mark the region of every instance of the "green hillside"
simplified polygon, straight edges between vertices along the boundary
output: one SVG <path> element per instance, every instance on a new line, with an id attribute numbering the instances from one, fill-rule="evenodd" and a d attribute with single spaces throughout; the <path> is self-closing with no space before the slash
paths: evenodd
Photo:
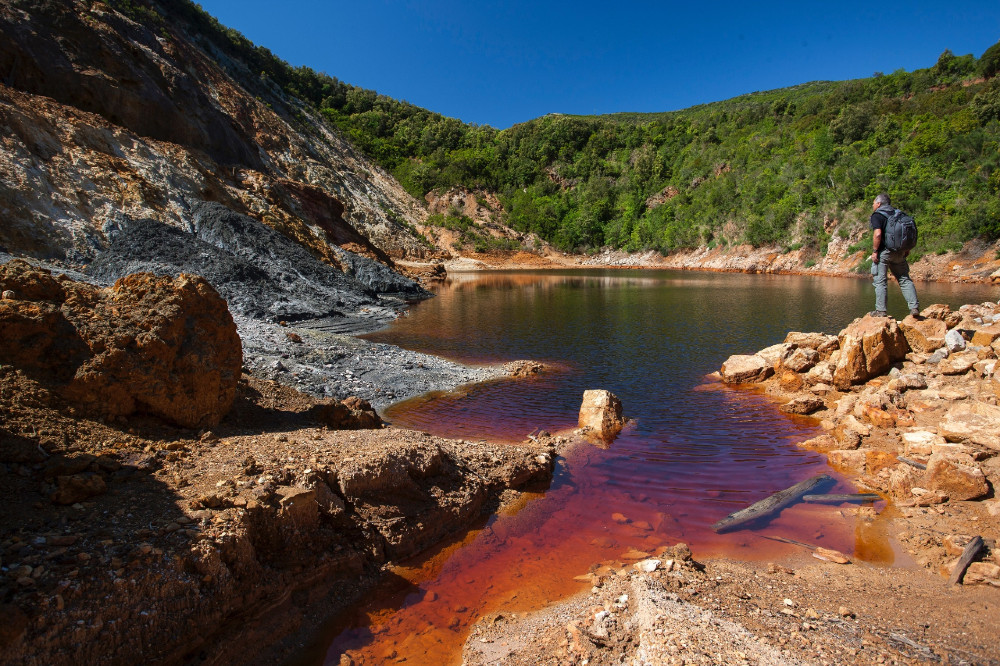
<path id="1" fill-rule="evenodd" d="M 162 6 L 231 58 L 239 59 L 266 81 L 315 107 L 364 151 L 392 172 L 418 198 L 433 189 L 459 186 L 496 192 L 514 229 L 534 232 L 564 250 L 588 251 L 606 245 L 630 251 L 653 249 L 663 252 L 695 246 L 742 243 L 791 247 L 811 246 L 823 254 L 829 237 L 824 229 L 846 236 L 848 226 L 866 218 L 872 197 L 888 190 L 895 204 L 916 216 L 922 235 L 916 253 L 954 249 L 971 238 L 1000 239 L 1000 46 L 998 42 L 979 58 L 945 51 L 931 68 L 842 82 L 814 82 L 667 113 L 594 116 L 549 115 L 503 130 L 467 124 L 341 81 L 305 67 L 293 68 L 184 0 L 170 0 Z M 117 0 L 112 4 L 148 21 L 155 11 L 138 8 L 138 1 Z M 823 221 L 835 219 L 848 223 L 837 228 Z"/>

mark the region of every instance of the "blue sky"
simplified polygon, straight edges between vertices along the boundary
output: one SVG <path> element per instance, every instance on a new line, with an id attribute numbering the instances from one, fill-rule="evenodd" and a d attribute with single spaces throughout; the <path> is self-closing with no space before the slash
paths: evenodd
<path id="1" fill-rule="evenodd" d="M 1000 2 L 793 2 L 554 2 L 514 0 L 503 2 L 356 0 L 351 2 L 310 0 L 202 0 L 202 8 L 293 65 L 307 65 L 343 80 L 466 121 L 502 128 L 549 113 L 598 114 L 626 111 L 670 111 L 752 92 L 819 80 L 841 80 L 932 66 L 947 47 L 957 55 L 978 55 L 1000 39 Z"/>

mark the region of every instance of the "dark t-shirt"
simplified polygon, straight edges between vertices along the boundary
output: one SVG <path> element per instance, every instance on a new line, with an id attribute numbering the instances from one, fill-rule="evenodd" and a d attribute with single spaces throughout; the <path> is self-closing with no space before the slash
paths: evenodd
<path id="1" fill-rule="evenodd" d="M 887 218 L 884 214 L 876 211 L 871 215 L 870 220 L 870 229 L 874 230 L 878 229 L 884 231 Z"/>
<path id="2" fill-rule="evenodd" d="M 870 228 L 873 230 L 880 230 L 884 232 L 888 217 L 881 212 L 875 211 L 870 218 Z M 879 246 L 879 251 L 880 253 L 884 246 L 884 237 Z"/>

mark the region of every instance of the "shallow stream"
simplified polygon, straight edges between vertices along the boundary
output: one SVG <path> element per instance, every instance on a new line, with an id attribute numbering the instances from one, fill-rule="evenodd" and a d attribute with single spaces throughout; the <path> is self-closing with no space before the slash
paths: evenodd
<path id="1" fill-rule="evenodd" d="M 572 272 L 460 274 L 386 330 L 364 337 L 473 364 L 532 358 L 550 364 L 552 370 L 535 378 L 498 381 L 443 394 L 432 394 L 392 406 L 385 415 L 394 425 L 454 438 L 521 441 L 538 428 L 554 432 L 574 428 L 584 389 L 608 389 L 618 396 L 632 422 L 610 447 L 579 446 L 559 460 L 552 486 L 468 534 L 463 540 L 406 567 L 398 567 L 371 602 L 331 624 L 325 644 L 314 649 L 313 663 L 337 664 L 346 649 L 362 663 L 440 664 L 461 662 L 461 647 L 471 623 L 492 612 L 521 613 L 566 597 L 590 586 L 577 578 L 599 563 L 631 561 L 681 541 L 688 544 L 696 558 L 722 556 L 747 560 L 778 558 L 798 547 L 762 539 L 762 534 L 781 536 L 839 550 L 860 561 L 882 566 L 908 564 L 886 536 L 883 520 L 857 521 L 848 507 L 797 503 L 763 526 L 717 535 L 709 526 L 734 511 L 816 474 L 829 473 L 839 480 L 832 493 L 858 490 L 830 470 L 823 455 L 797 448 L 796 443 L 821 432 L 815 420 L 783 416 L 764 395 L 724 386 L 707 378 L 729 355 L 754 351 L 783 340 L 788 330 L 836 333 L 872 307 L 873 293 L 868 280 L 662 271 L 576 271 Z M 958 305 L 997 297 L 988 286 L 917 284 L 921 302 Z M 905 305 L 893 283 L 889 295 L 890 312 L 901 319 Z"/>

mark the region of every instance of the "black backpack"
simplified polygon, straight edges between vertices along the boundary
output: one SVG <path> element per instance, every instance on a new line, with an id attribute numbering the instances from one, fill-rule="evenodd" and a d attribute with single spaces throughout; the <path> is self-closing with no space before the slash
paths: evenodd
<path id="1" fill-rule="evenodd" d="M 887 217 L 883 236 L 884 248 L 896 252 L 913 250 L 917 242 L 917 228 L 913 217 L 897 209 L 893 209 L 893 213 Z"/>

